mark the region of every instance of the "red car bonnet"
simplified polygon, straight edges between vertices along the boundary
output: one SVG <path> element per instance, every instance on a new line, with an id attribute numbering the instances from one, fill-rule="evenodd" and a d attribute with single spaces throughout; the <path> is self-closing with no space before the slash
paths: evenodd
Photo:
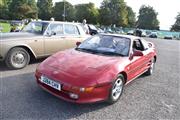
<path id="1" fill-rule="evenodd" d="M 78 85 L 84 85 L 84 81 L 85 82 L 90 85 L 92 81 L 94 84 L 94 80 L 101 76 L 102 78 L 102 75 L 104 72 L 109 70 L 120 62 L 121 58 L 120 60 L 121 57 L 117 57 L 98 55 L 82 52 L 71 49 L 72 50 L 67 50 L 63 52 L 59 52 L 50 57 L 43 62 L 39 67 L 39 70 L 40 68 L 42 72 L 56 79 L 58 78 L 62 81 L 60 82 L 71 83 Z"/>

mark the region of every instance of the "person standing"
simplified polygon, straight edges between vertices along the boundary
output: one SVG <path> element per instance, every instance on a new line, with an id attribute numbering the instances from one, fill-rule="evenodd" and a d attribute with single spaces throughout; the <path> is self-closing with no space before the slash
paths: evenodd
<path id="1" fill-rule="evenodd" d="M 86 19 L 84 19 L 83 22 L 83 28 L 86 34 L 89 34 L 89 27 L 88 27 Z"/>
<path id="2" fill-rule="evenodd" d="M 50 21 L 54 21 L 56 20 L 52 17 L 51 16 Z"/>

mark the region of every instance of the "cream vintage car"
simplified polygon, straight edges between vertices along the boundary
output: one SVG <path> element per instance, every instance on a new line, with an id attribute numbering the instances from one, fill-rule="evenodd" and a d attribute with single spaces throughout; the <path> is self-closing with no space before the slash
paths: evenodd
<path id="1" fill-rule="evenodd" d="M 19 69 L 24 67 L 29 63 L 32 58 L 39 58 L 51 55 L 52 54 L 65 49 L 71 48 L 76 46 L 76 42 L 80 42 L 86 39 L 90 35 L 86 35 L 82 27 L 79 23 L 62 22 L 52 21 L 34 21 L 30 23 L 20 32 L 10 33 L 0 33 L 0 61 L 5 61 L 6 64 L 9 68 L 14 69 Z"/>

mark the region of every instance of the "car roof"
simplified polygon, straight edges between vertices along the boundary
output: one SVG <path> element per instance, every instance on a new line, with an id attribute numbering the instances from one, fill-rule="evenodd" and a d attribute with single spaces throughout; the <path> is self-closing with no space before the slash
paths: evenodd
<path id="1" fill-rule="evenodd" d="M 64 24 L 64 23 L 76 25 L 75 24 L 77 25 L 81 23 L 75 22 L 68 22 L 64 21 L 66 22 L 62 21 L 33 21 L 31 22 L 36 22 L 49 23 L 60 23 Z"/>
<path id="2" fill-rule="evenodd" d="M 99 35 L 105 35 L 118 37 L 122 37 L 127 38 L 132 40 L 137 39 L 141 39 L 139 37 L 131 35 L 127 35 L 117 34 L 112 34 L 102 33 Z"/>

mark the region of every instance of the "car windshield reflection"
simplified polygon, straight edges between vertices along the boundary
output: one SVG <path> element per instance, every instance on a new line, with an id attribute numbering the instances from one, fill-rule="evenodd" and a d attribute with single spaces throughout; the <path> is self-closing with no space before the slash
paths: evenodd
<path id="1" fill-rule="evenodd" d="M 89 38 L 86 40 L 76 48 L 76 50 L 80 50 L 84 52 L 89 52 L 94 54 L 98 54 L 113 55 L 124 56 L 128 56 L 130 45 L 130 40 L 129 38 L 113 36 L 103 35 L 99 35 Z"/>
<path id="2" fill-rule="evenodd" d="M 43 34 L 45 31 L 48 25 L 48 23 L 44 22 L 32 22 L 30 23 L 21 31 L 26 32 L 38 34 Z"/>

